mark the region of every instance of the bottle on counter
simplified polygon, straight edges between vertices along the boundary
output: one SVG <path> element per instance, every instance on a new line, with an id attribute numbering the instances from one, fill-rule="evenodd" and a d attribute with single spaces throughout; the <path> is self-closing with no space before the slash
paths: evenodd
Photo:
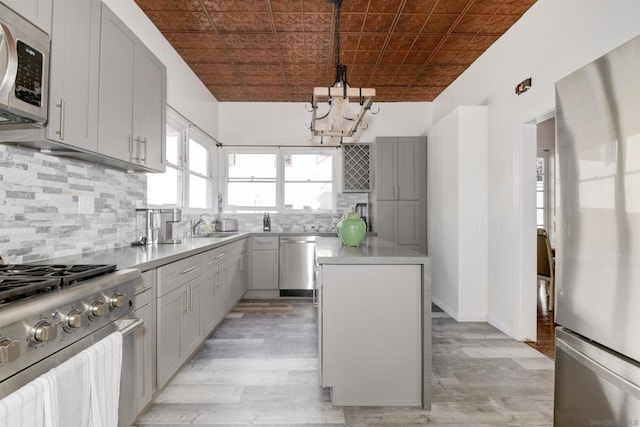
<path id="1" fill-rule="evenodd" d="M 271 231 L 271 226 L 270 217 L 268 213 L 266 212 L 265 211 L 263 218 L 263 231 Z"/>

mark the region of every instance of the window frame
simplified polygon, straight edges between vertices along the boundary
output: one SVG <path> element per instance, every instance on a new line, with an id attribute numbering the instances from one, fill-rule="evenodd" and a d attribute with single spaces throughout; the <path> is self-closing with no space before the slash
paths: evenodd
<path id="1" fill-rule="evenodd" d="M 332 177 L 331 181 L 306 181 L 309 182 L 330 182 L 332 190 L 332 205 L 330 209 L 316 209 L 312 211 L 315 213 L 335 213 L 337 208 L 337 195 L 338 185 L 336 173 L 340 159 L 337 152 L 330 152 L 328 148 L 304 147 L 270 147 L 249 146 L 245 147 L 227 147 L 222 150 L 220 169 L 223 171 L 223 186 L 222 190 L 223 198 L 223 208 L 224 212 L 244 212 L 248 213 L 255 212 L 296 213 L 308 212 L 303 209 L 299 209 L 285 208 L 285 182 L 305 182 L 303 181 L 285 181 L 285 170 L 284 159 L 287 154 L 303 154 L 312 155 L 314 154 L 331 155 L 332 169 Z M 276 176 L 275 180 L 276 188 L 276 206 L 263 207 L 229 205 L 228 201 L 229 181 L 230 183 L 229 174 L 228 159 L 230 154 L 276 154 Z"/>
<path id="2" fill-rule="evenodd" d="M 185 213 L 217 212 L 217 206 L 215 202 L 217 198 L 216 176 L 217 164 L 215 160 L 216 154 L 216 140 L 203 131 L 167 104 L 167 112 L 165 133 L 169 127 L 179 130 L 180 136 L 178 147 L 178 164 L 174 164 L 167 159 L 168 150 L 165 146 L 165 156 L 166 166 L 177 170 L 178 187 L 176 204 L 155 204 L 147 202 L 147 208 L 179 208 Z M 189 207 L 189 182 L 191 174 L 209 180 L 210 188 L 207 197 L 207 207 L 203 208 Z M 193 140 L 207 149 L 208 155 L 208 176 L 189 170 L 189 140 Z"/>

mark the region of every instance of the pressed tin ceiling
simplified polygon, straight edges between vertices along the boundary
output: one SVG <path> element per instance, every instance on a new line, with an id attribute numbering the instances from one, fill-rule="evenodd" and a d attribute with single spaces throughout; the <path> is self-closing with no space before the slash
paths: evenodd
<path id="1" fill-rule="evenodd" d="M 219 101 L 276 101 L 309 102 L 314 86 L 331 86 L 335 79 L 335 66 L 333 50 L 333 4 L 325 0 L 135 0 L 146 14 Z M 371 87 L 376 89 L 375 102 L 417 101 L 432 101 L 527 11 L 536 0 L 343 0 L 340 30 L 341 62 L 348 66 L 348 80 L 351 87 Z"/>

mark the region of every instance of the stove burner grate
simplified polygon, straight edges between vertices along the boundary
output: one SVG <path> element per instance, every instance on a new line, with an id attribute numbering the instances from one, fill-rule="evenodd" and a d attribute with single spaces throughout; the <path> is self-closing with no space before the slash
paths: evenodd
<path id="1" fill-rule="evenodd" d="M 112 272 L 116 270 L 116 265 L 84 265 L 80 264 L 76 265 L 32 264 L 12 264 L 7 265 L 0 265 L 0 278 L 5 277 L 43 277 L 58 278 L 61 287 L 69 286 L 77 282 L 91 278 L 100 275 Z"/>
<path id="2" fill-rule="evenodd" d="M 16 300 L 60 288 L 60 279 L 25 277 L 0 277 L 0 305 Z"/>

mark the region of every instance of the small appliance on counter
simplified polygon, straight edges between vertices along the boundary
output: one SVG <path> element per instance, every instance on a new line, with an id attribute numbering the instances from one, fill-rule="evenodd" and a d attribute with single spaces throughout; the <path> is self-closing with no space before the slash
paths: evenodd
<path id="1" fill-rule="evenodd" d="M 229 219 L 220 218 L 222 219 L 217 219 L 215 222 L 215 230 L 223 232 L 238 231 L 238 227 L 237 220 L 228 218 Z"/>
<path id="2" fill-rule="evenodd" d="M 154 209 L 140 208 L 135 210 L 137 215 L 136 222 L 136 228 L 139 239 L 131 244 L 134 245 L 143 245 L 164 244 L 181 243 L 181 240 L 173 238 L 174 232 L 174 224 L 178 223 L 182 220 L 181 209 Z"/>
<path id="3" fill-rule="evenodd" d="M 368 220 L 368 210 L 367 203 L 357 203 L 355 207 L 355 211 L 359 214 L 361 219 L 365 222 L 366 228 L 367 231 L 371 231 Z"/>

